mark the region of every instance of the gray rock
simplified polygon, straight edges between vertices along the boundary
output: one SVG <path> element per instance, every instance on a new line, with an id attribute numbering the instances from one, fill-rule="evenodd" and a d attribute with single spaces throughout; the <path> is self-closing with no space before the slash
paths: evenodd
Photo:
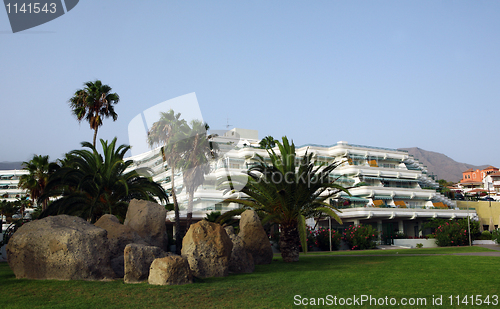
<path id="1" fill-rule="evenodd" d="M 168 252 L 168 239 L 165 222 L 166 218 L 166 209 L 162 206 L 153 202 L 134 199 L 130 201 L 125 220 L 124 225 L 129 227 L 135 231 L 149 244 L 160 248 Z"/>
<path id="2" fill-rule="evenodd" d="M 225 229 L 233 244 L 233 246 L 229 263 L 229 273 L 252 273 L 255 267 L 252 255 L 246 250 L 244 242 L 242 238 L 235 234 L 233 226 L 226 226 Z"/>
<path id="3" fill-rule="evenodd" d="M 181 256 L 172 254 L 163 258 L 159 258 L 154 260 L 151 265 L 149 274 L 148 283 L 154 285 L 182 285 L 192 283 L 194 282 L 191 270 L 190 269 L 189 264 L 186 259 Z"/>
<path id="4" fill-rule="evenodd" d="M 257 214 L 254 210 L 247 210 L 242 213 L 239 226 L 241 227 L 238 236 L 242 238 L 244 242 L 245 249 L 253 256 L 253 260 L 256 265 L 272 263 L 273 253 L 271 244 Z"/>
<path id="5" fill-rule="evenodd" d="M 106 230 L 95 226 L 78 217 L 62 215 L 44 218 L 27 223 L 20 227 L 10 240 L 7 246 L 8 263 L 17 278 L 38 279 L 76 280 L 98 280 L 114 278 L 114 273 L 111 267 L 111 259 Z"/>
<path id="6" fill-rule="evenodd" d="M 125 247 L 124 254 L 124 283 L 139 283 L 148 280 L 150 267 L 152 262 L 156 259 L 164 257 L 170 255 L 161 249 L 161 248 L 153 246 L 148 246 L 141 244 L 129 244 Z"/>
<path id="7" fill-rule="evenodd" d="M 187 260 L 194 276 L 202 278 L 213 277 L 222 277 L 228 275 L 229 261 L 233 244 L 223 228 L 218 224 L 203 220 L 191 225 L 183 240 L 181 253 Z"/>

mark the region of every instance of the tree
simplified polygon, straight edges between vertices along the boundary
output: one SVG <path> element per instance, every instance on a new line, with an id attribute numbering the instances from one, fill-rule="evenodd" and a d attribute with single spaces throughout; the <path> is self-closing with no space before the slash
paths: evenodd
<path id="1" fill-rule="evenodd" d="M 49 156 L 36 155 L 29 161 L 22 163 L 22 166 L 30 173 L 21 176 L 19 180 L 19 186 L 20 188 L 28 190 L 31 199 L 33 203 L 42 195 L 47 184 L 49 177 L 60 167 L 57 163 L 53 162 L 49 162 Z M 47 206 L 47 201 L 45 200 L 42 204 L 42 209 L 45 210 Z"/>
<path id="2" fill-rule="evenodd" d="M 279 148 L 280 154 L 276 154 L 272 148 L 267 150 L 271 161 L 269 166 L 261 155 L 257 155 L 258 163 L 247 171 L 249 181 L 241 191 L 247 195 L 249 199 L 238 199 L 230 198 L 224 201 L 229 202 L 236 202 L 265 214 L 263 223 L 270 221 L 279 224 L 281 230 L 279 243 L 282 257 L 285 262 L 294 262 L 299 260 L 299 238 L 303 248 L 307 248 L 306 241 L 306 228 L 305 219 L 315 217 L 320 213 L 328 214 L 341 224 L 341 220 L 335 212 L 336 208 L 325 202 L 329 198 L 334 197 L 342 191 L 349 194 L 348 190 L 335 183 L 335 179 L 331 180 L 330 173 L 341 163 L 332 163 L 328 165 L 315 166 L 312 153 L 306 152 L 303 157 L 297 159 L 293 142 L 290 144 L 287 138 L 283 136 L 283 143 L 276 141 Z M 221 219 L 241 212 L 245 209 L 231 211 L 224 214 Z M 231 178 L 228 185 L 232 185 Z"/>
<path id="3" fill-rule="evenodd" d="M 133 164 L 132 160 L 124 161 L 124 156 L 131 146 L 121 145 L 115 149 L 116 138 L 108 145 L 108 142 L 101 139 L 101 143 L 103 151 L 102 156 L 93 145 L 83 141 L 82 146 L 87 149 L 73 150 L 67 154 L 64 165 L 51 175 L 47 184 L 45 192 L 38 200 L 44 202 L 52 197 L 56 199 L 41 213 L 40 218 L 52 215 L 65 214 L 79 216 L 93 223 L 104 214 L 114 214 L 123 222 L 127 211 L 128 204 L 131 199 L 138 199 L 168 201 L 168 197 L 162 187 L 150 178 L 141 176 L 148 173 L 147 169 L 130 170 L 129 167 Z"/>
<path id="4" fill-rule="evenodd" d="M 148 133 L 148 142 L 151 148 L 156 145 L 162 146 L 162 152 L 163 160 L 167 162 L 167 165 L 171 172 L 171 194 L 174 206 L 175 226 L 176 253 L 180 254 L 182 244 L 182 240 L 180 226 L 179 206 L 177 200 L 175 186 L 175 169 L 178 168 L 181 161 L 185 145 L 183 140 L 185 139 L 189 128 L 185 120 L 180 119 L 180 113 L 175 114 L 172 109 L 167 112 L 160 112 L 160 119 L 154 123 Z"/>
<path id="5" fill-rule="evenodd" d="M 202 185 L 205 179 L 204 176 L 210 172 L 210 167 L 209 160 L 216 158 L 216 152 L 218 149 L 215 144 L 214 144 L 209 141 L 215 136 L 209 135 L 207 137 L 207 132 L 209 128 L 208 124 L 202 122 L 198 120 L 193 120 L 191 123 L 191 129 L 185 141 L 183 148 L 183 158 L 181 161 L 181 165 L 183 173 L 184 186 L 188 195 L 187 220 L 187 230 L 192 222 L 193 203 L 194 193 L 200 185 Z"/>
<path id="6" fill-rule="evenodd" d="M 74 95 L 69 101 L 69 103 L 73 113 L 77 118 L 80 123 L 84 119 L 89 122 L 91 130 L 94 130 L 93 142 L 93 146 L 96 147 L 96 140 L 98 129 L 102 124 L 102 119 L 112 117 L 113 121 L 116 121 L 118 117 L 114 110 L 114 106 L 119 102 L 119 96 L 115 93 L 111 93 L 112 87 L 103 84 L 99 79 L 94 82 L 89 81 L 84 84 L 85 88 L 77 90 Z"/>
<path id="7" fill-rule="evenodd" d="M 0 201 L 0 215 L 6 217 L 7 222 L 11 221 L 13 216 L 19 212 L 21 208 L 21 204 L 20 203 L 16 203 L 16 201 L 11 201 L 4 200 Z"/>
<path id="8" fill-rule="evenodd" d="M 271 135 L 265 137 L 259 142 L 260 148 L 267 149 L 274 148 L 276 145 L 276 141 Z"/>

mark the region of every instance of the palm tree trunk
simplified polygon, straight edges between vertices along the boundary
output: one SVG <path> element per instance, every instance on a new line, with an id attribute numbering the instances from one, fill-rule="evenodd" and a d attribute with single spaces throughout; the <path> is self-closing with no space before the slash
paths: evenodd
<path id="1" fill-rule="evenodd" d="M 98 129 L 99 128 L 96 128 L 94 133 L 93 140 L 93 146 L 96 147 L 96 140 Z"/>
<path id="2" fill-rule="evenodd" d="M 174 208 L 175 224 L 175 236 L 176 254 L 181 255 L 182 239 L 180 227 L 180 221 L 179 208 L 176 196 L 174 179 L 175 175 L 173 166 L 171 166 L 171 181 L 172 187 L 171 191 L 173 200 Z"/>
<path id="3" fill-rule="evenodd" d="M 295 224 L 285 224 L 281 225 L 280 242 L 280 249 L 282 258 L 284 262 L 299 262 L 299 245 L 300 241 L 299 234 L 296 221 Z"/>
<path id="4" fill-rule="evenodd" d="M 187 220 L 186 233 L 192 223 L 192 219 L 193 213 L 192 215 L 193 209 L 193 200 L 194 192 L 189 192 L 188 195 L 188 199 L 187 216 Z"/>

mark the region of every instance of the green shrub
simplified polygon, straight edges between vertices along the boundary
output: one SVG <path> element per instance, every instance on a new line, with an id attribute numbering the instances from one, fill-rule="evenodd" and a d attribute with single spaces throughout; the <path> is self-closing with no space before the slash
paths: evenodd
<path id="1" fill-rule="evenodd" d="M 482 235 L 478 238 L 481 240 L 491 240 L 492 238 L 492 234 L 488 231 L 484 231 L 480 234 Z"/>
<path id="2" fill-rule="evenodd" d="M 357 225 L 359 226 L 350 225 L 343 234 L 343 238 L 351 249 L 352 250 L 356 250 L 371 249 L 376 247 L 376 241 L 378 238 L 378 231 L 370 225 Z"/>
<path id="3" fill-rule="evenodd" d="M 437 227 L 434 234 L 436 239 L 436 244 L 441 247 L 448 246 L 464 246 L 469 244 L 467 230 L 463 227 L 462 227 L 460 223 L 455 221 L 456 222 L 445 222 Z"/>
<path id="4" fill-rule="evenodd" d="M 498 243 L 496 244 L 500 244 L 500 229 L 497 229 L 493 231 L 491 235 L 492 236 L 492 240 L 494 240 Z"/>
<path id="5" fill-rule="evenodd" d="M 416 246 L 416 248 L 422 248 L 423 246 L 423 244 L 421 243 L 417 243 Z"/>
<path id="6" fill-rule="evenodd" d="M 330 233 L 329 229 L 321 228 L 317 229 L 319 230 L 314 231 L 315 241 L 314 240 L 314 245 L 322 251 L 329 251 L 330 249 L 330 243 L 329 239 Z M 340 233 L 335 231 L 336 230 L 332 230 L 331 233 L 331 238 L 332 250 L 339 250 L 341 238 L 341 234 Z"/>

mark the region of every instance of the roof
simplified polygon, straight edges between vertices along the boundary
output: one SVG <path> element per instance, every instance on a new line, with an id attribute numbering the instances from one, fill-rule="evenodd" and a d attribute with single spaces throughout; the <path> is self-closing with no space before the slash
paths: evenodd
<path id="1" fill-rule="evenodd" d="M 498 168 L 491 166 L 486 167 L 488 168 L 482 169 L 485 170 L 492 169 L 496 170 L 500 170 Z"/>
<path id="2" fill-rule="evenodd" d="M 471 172 L 475 171 L 471 168 L 467 170 L 462 173 Z"/>
<path id="3" fill-rule="evenodd" d="M 487 190 L 481 189 L 474 189 L 467 192 L 468 193 L 472 193 L 483 192 L 487 192 Z"/>

